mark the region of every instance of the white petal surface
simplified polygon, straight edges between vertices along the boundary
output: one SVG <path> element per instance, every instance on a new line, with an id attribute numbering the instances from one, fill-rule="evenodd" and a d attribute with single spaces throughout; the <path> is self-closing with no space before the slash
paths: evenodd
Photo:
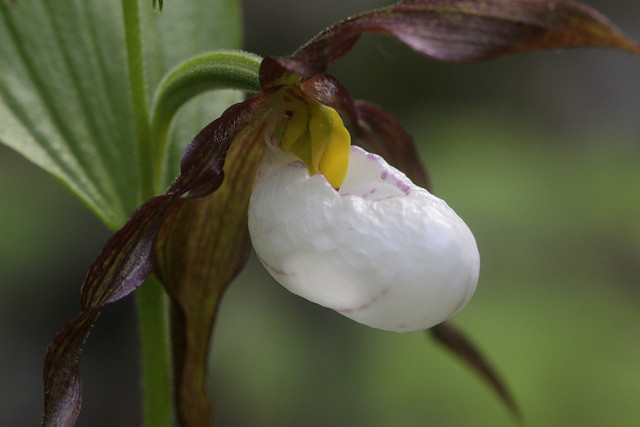
<path id="1" fill-rule="evenodd" d="M 348 172 L 341 189 L 337 192 L 322 175 L 309 176 L 305 165 L 289 153 L 284 153 L 268 145 L 255 181 L 249 209 L 249 227 L 253 245 L 262 263 L 274 278 L 289 290 L 311 301 L 333 309 L 358 322 L 380 329 L 403 332 L 426 329 L 451 317 L 465 306 L 475 291 L 479 272 L 479 255 L 474 237 L 466 225 L 446 203 L 414 184 L 402 173 L 389 165 L 381 158 L 356 147 L 351 148 Z"/>

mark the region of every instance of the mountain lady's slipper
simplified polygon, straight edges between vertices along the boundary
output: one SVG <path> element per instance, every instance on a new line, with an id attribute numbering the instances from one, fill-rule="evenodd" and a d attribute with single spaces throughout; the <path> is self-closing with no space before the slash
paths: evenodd
<path id="1" fill-rule="evenodd" d="M 301 97 L 300 108 L 287 110 L 288 114 L 272 117 L 271 128 L 283 127 L 281 134 L 268 128 L 263 158 L 255 180 L 249 207 L 249 229 L 253 246 L 261 262 L 274 278 L 292 292 L 369 326 L 400 332 L 414 331 L 429 328 L 451 317 L 466 305 L 475 290 L 479 271 L 479 255 L 473 235 L 466 225 L 446 203 L 414 184 L 401 172 L 389 165 L 379 156 L 369 153 L 358 147 L 349 147 L 349 136 L 336 112 L 329 107 L 315 106 L 312 100 L 308 105 Z M 292 146 L 302 155 L 292 154 Z"/>
<path id="2" fill-rule="evenodd" d="M 411 139 L 391 116 L 371 104 L 355 100 L 338 80 L 325 73 L 326 68 L 351 50 L 361 34 L 369 32 L 391 35 L 418 52 L 440 60 L 470 62 L 518 51 L 581 46 L 611 47 L 640 53 L 640 47 L 620 33 L 609 21 L 591 9 L 570 1 L 526 0 L 405 0 L 396 5 L 355 16 L 329 27 L 288 58 L 262 59 L 256 78 L 256 94 L 230 108 L 196 135 L 183 154 L 180 174 L 166 192 L 147 201 L 133 213 L 124 227 L 112 236 L 90 268 L 82 288 L 81 311 L 56 335 L 47 352 L 44 369 L 46 425 L 73 425 L 80 410 L 81 388 L 78 360 L 82 344 L 102 306 L 130 294 L 153 273 L 161 280 L 174 305 L 176 396 L 181 425 L 207 425 L 211 413 L 204 386 L 209 340 L 220 295 L 246 263 L 250 237 L 261 261 L 276 280 L 295 293 L 375 328 L 404 332 L 433 327 L 434 335 L 481 372 L 510 405 L 509 395 L 480 356 L 463 337 L 440 323 L 466 306 L 478 280 L 479 258 L 474 237 L 461 219 L 444 202 L 427 192 L 428 182 Z M 194 94 L 189 90 L 176 96 L 178 104 Z M 354 146 L 350 142 L 376 151 L 381 157 Z M 352 133 L 347 132 L 341 116 L 348 120 Z"/>

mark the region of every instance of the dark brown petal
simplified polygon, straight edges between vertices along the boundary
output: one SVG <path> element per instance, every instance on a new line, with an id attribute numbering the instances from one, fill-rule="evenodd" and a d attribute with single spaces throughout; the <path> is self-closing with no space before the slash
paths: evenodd
<path id="1" fill-rule="evenodd" d="M 81 312 L 58 333 L 48 348 L 44 361 L 45 411 L 44 419 L 45 425 L 67 426 L 74 423 L 79 411 L 81 399 L 81 381 L 78 361 L 82 344 L 101 307 L 107 303 L 115 301 L 131 293 L 148 278 L 152 270 L 152 251 L 157 232 L 167 212 L 176 202 L 182 203 L 180 197 L 187 192 L 189 198 L 202 197 L 214 192 L 222 185 L 224 178 L 224 164 L 230 146 L 236 137 L 247 134 L 257 126 L 263 113 L 268 110 L 271 93 L 264 92 L 229 108 L 222 116 L 203 129 L 188 146 L 182 164 L 182 173 L 166 194 L 150 199 L 135 211 L 123 228 L 113 235 L 105 245 L 89 270 L 82 288 Z"/>
<path id="2" fill-rule="evenodd" d="M 391 164 L 407 174 L 414 183 L 428 189 L 429 182 L 415 147 L 411 136 L 403 130 L 396 120 L 389 114 L 374 105 L 361 101 L 355 101 L 342 83 L 332 76 L 327 74 L 321 74 L 310 78 L 302 80 L 299 85 L 302 91 L 308 96 L 339 111 L 350 119 L 353 129 L 353 143 L 377 152 Z"/>
<path id="3" fill-rule="evenodd" d="M 78 360 L 81 348 L 92 325 L 99 312 L 99 308 L 92 308 L 81 312 L 68 323 L 56 336 L 48 348 L 45 360 L 43 373 L 45 388 L 45 406 L 44 425 L 59 426 L 68 426 L 73 425 L 80 411 L 82 399 L 81 391 L 82 381 L 79 372 Z"/>
<path id="4" fill-rule="evenodd" d="M 494 390 L 518 420 L 522 418 L 520 410 L 508 389 L 506 385 L 501 379 L 485 358 L 471 341 L 460 331 L 447 322 L 435 326 L 427 331 L 441 344 L 461 359 L 482 377 Z"/>
<path id="5" fill-rule="evenodd" d="M 353 124 L 357 124 L 358 120 L 358 114 L 355 107 L 353 98 L 345 86 L 336 78 L 328 74 L 321 74 L 302 81 L 299 85 L 302 91 L 308 96 L 323 104 L 333 108 L 346 115 Z"/>
<path id="6" fill-rule="evenodd" d="M 361 101 L 355 101 L 355 107 L 359 117 L 358 124 L 354 137 L 356 144 L 368 147 L 382 156 L 389 163 L 403 172 L 416 184 L 430 190 L 430 183 L 411 136 L 403 130 L 397 121 L 389 114 L 383 110 L 371 104 Z"/>
<path id="7" fill-rule="evenodd" d="M 599 47 L 621 49 L 640 55 L 640 45 L 627 37 L 603 15 L 591 8 L 573 1 L 527 0 L 406 0 L 396 5 L 358 15 L 331 26 L 311 40 L 290 57 L 280 59 L 272 58 L 262 63 L 260 80 L 263 88 L 273 86 L 287 71 L 308 77 L 323 73 L 327 67 L 348 52 L 363 33 L 387 34 L 398 39 L 419 53 L 444 61 L 467 62 L 485 60 L 507 53 L 534 50 L 579 47 Z"/>
<path id="8" fill-rule="evenodd" d="M 181 161 L 181 174 L 168 192 L 188 193 L 188 197 L 195 198 L 210 194 L 220 186 L 224 177 L 223 168 L 230 144 L 234 139 L 243 140 L 243 135 L 253 131 L 261 115 L 265 113 L 270 105 L 269 101 L 277 89 L 256 94 L 247 100 L 229 107 L 222 116 L 205 127 L 199 133 L 186 148 Z"/>
<path id="9" fill-rule="evenodd" d="M 135 211 L 125 226 L 110 238 L 89 270 L 82 288 L 81 303 L 81 311 L 55 337 L 49 346 L 45 356 L 43 377 L 45 390 L 45 407 L 44 422 L 45 426 L 66 426 L 73 425 L 79 413 L 81 400 L 81 379 L 79 369 L 79 359 L 81 348 L 95 319 L 103 305 L 128 295 L 147 279 L 151 272 L 151 253 L 153 240 L 166 210 L 177 197 L 176 195 L 163 195 L 150 200 Z"/>

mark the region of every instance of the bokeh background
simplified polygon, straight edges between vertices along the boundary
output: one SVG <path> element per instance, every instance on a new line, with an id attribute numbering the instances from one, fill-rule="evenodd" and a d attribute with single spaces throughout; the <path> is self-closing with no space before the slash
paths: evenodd
<path id="1" fill-rule="evenodd" d="M 478 65 L 446 65 L 418 56 L 395 41 L 381 36 L 365 36 L 350 55 L 329 70 L 343 81 L 355 96 L 383 105 L 414 135 L 438 195 L 447 200 L 474 230 L 482 256 L 481 280 L 474 300 L 452 322 L 472 336 L 509 385 L 529 426 L 640 426 L 640 58 L 617 52 L 586 50 L 521 54 Z M 495 394 L 472 372 L 422 333 L 403 335 L 369 329 L 288 293 L 270 278 L 252 256 L 248 267 L 226 294 L 219 316 L 212 359 L 211 390 L 215 400 L 218 426 L 423 426 L 517 426 Z M 0 150 L 0 426 L 37 425 L 42 411 L 41 364 L 48 341 L 77 312 L 80 286 L 87 269 L 110 234 L 86 208 L 53 179 L 5 147 Z M 138 361 L 134 297 L 105 307 L 83 351 L 84 404 L 78 426 L 130 426 L 139 425 Z M 285 55 L 326 26 L 353 13 L 391 3 L 383 0 L 245 0 L 246 49 L 261 55 Z M 587 0 L 636 39 L 640 39 L 640 2 L 633 0 Z"/>

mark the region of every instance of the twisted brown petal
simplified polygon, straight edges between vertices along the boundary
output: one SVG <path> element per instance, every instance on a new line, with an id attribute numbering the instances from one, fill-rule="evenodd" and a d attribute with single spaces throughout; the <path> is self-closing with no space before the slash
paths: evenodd
<path id="1" fill-rule="evenodd" d="M 518 406 L 506 385 L 472 342 L 460 331 L 448 323 L 442 323 L 428 330 L 432 337 L 461 359 L 484 379 L 495 391 L 517 419 L 521 420 L 522 416 Z"/>
<path id="2" fill-rule="evenodd" d="M 131 293 L 148 278 L 152 270 L 152 254 L 155 238 L 168 210 L 176 203 L 183 203 L 180 198 L 186 193 L 188 198 L 202 197 L 215 191 L 222 185 L 224 178 L 224 165 L 230 145 L 239 136 L 246 135 L 255 128 L 261 116 L 268 109 L 271 92 L 263 92 L 226 110 L 221 117 L 204 128 L 192 141 L 186 151 L 182 163 L 182 172 L 172 187 L 163 195 L 150 199 L 135 211 L 123 228 L 113 235 L 105 245 L 89 270 L 82 288 L 81 311 L 56 336 L 50 345 L 45 356 L 43 379 L 45 388 L 45 425 L 66 426 L 73 425 L 78 415 L 81 401 L 81 379 L 79 369 L 79 358 L 81 347 L 100 309 L 104 304 L 115 301 Z"/>
<path id="3" fill-rule="evenodd" d="M 421 54 L 445 61 L 468 62 L 485 60 L 508 53 L 535 50 L 580 47 L 598 47 L 619 49 L 640 55 L 640 45 L 626 36 L 604 16 L 595 10 L 577 2 L 557 0 L 406 0 L 392 6 L 360 14 L 340 22 L 323 31 L 288 58 L 267 58 L 262 64 L 260 79 L 263 88 L 275 85 L 282 76 L 292 72 L 308 77 L 323 73 L 327 67 L 349 52 L 362 34 L 368 33 L 386 34 L 396 38 Z"/>
<path id="4" fill-rule="evenodd" d="M 367 146 L 377 152 L 391 164 L 403 172 L 415 183 L 423 188 L 430 189 L 430 183 L 427 174 L 419 156 L 412 138 L 389 113 L 371 104 L 361 101 L 355 101 L 355 107 L 358 113 L 358 125 L 355 135 L 356 142 L 360 145 Z"/>

